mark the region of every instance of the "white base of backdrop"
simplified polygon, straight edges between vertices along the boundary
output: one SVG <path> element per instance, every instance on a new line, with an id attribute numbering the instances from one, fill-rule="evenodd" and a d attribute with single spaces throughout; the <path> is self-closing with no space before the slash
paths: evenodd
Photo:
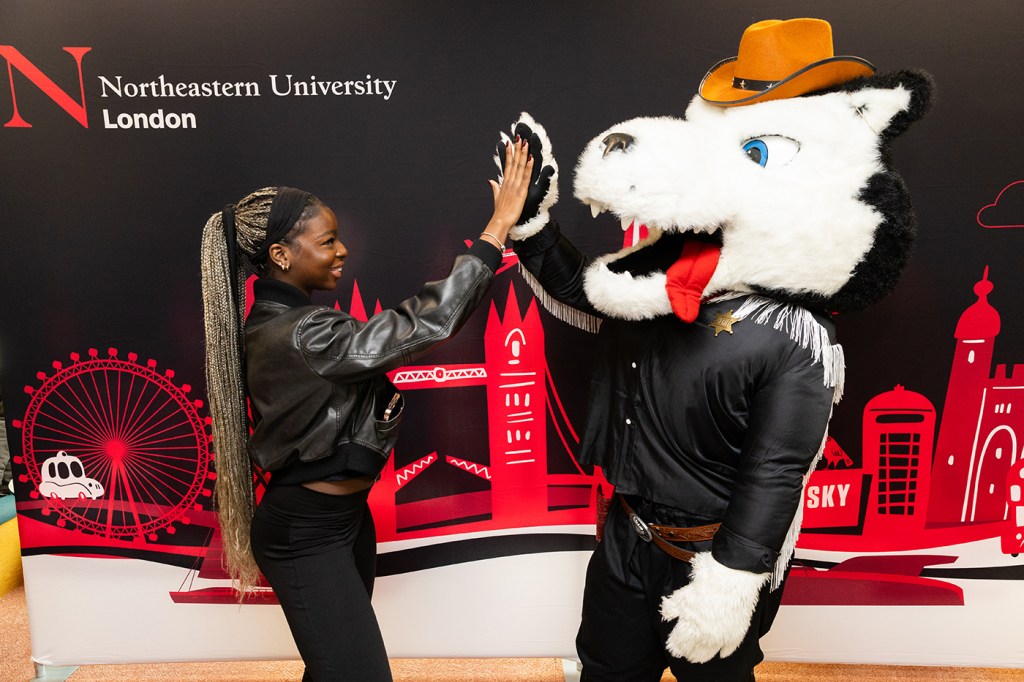
<path id="1" fill-rule="evenodd" d="M 186 580 L 187 569 L 136 560 L 43 555 L 24 558 L 34 662 L 48 666 L 112 663 L 209 660 L 294 659 L 298 656 L 280 609 L 277 605 L 178 604 L 168 596 Z M 576 658 L 574 640 L 578 626 L 588 552 L 560 552 L 488 559 L 377 579 L 374 602 L 390 655 L 394 657 L 531 657 Z M 1010 580 L 949 580 L 964 589 L 964 606 L 783 606 L 772 631 L 761 641 L 768 660 L 818 662 L 989 667 L 1024 667 L 1024 645 L 1017 615 L 1024 609 L 1024 583 Z M 397 551 L 437 540 L 385 543 L 380 552 Z M 969 555 L 949 567 L 969 567 L 985 558 Z M 195 579 L 192 588 L 224 583 Z M 990 551 L 998 553 L 998 542 L 994 540 Z"/>
<path id="2" fill-rule="evenodd" d="M 172 602 L 170 592 L 179 590 L 190 572 L 186 569 L 138 560 L 45 555 L 24 557 L 33 661 L 48 666 L 112 663 L 299 658 L 282 613 L 278 605 L 196 604 Z M 377 578 L 373 602 L 390 656 L 416 658 L 471 657 L 575 657 L 574 638 L 579 625 L 583 582 L 590 553 L 577 551 L 502 557 Z M 434 541 L 387 542 L 378 548 L 384 553 Z M 192 590 L 226 583 L 196 579 L 191 584 Z"/>
<path id="3" fill-rule="evenodd" d="M 1024 638 L 1017 614 L 1024 610 L 1024 581 L 1009 579 L 981 580 L 934 576 L 963 590 L 963 605 L 879 606 L 783 606 L 771 631 L 761 642 L 768 660 L 811 662 L 862 663 L 885 665 L 942 665 L 947 666 L 1024 668 Z M 998 537 L 975 542 L 909 551 L 847 553 L 798 549 L 797 556 L 802 559 L 837 562 L 856 556 L 948 555 L 958 557 L 952 563 L 940 565 L 946 571 L 968 570 L 981 571 L 1021 565 L 1021 559 L 1004 554 Z"/>

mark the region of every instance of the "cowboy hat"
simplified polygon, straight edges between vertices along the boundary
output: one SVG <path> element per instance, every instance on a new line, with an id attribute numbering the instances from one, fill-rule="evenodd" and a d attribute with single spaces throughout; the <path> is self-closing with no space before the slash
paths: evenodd
<path id="1" fill-rule="evenodd" d="M 699 95 L 713 105 L 732 106 L 797 96 L 872 74 L 876 68 L 869 62 L 856 56 L 834 56 L 831 26 L 827 21 L 810 18 L 783 20 L 767 20 L 752 24 L 743 32 L 737 56 L 721 61 L 709 70 L 700 84 Z"/>

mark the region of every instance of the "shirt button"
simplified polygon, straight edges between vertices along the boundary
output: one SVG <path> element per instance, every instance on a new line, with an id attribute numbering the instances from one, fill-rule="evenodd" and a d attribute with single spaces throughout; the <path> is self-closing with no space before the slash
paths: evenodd
<path id="1" fill-rule="evenodd" d="M 625 422 L 627 425 L 631 425 L 632 422 L 631 421 L 628 417 L 625 421 Z"/>
<path id="2" fill-rule="evenodd" d="M 632 362 L 631 365 L 632 368 L 635 369 L 637 368 L 637 364 L 634 362 Z"/>

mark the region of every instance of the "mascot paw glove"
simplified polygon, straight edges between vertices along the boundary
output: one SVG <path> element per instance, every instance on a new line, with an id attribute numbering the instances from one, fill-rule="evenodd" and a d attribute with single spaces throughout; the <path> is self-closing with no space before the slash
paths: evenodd
<path id="1" fill-rule="evenodd" d="M 529 152 L 535 159 L 527 197 L 519 220 L 509 233 L 512 239 L 521 240 L 529 237 L 540 231 L 549 222 L 549 210 L 557 200 L 557 182 L 558 166 L 551 154 L 551 145 L 544 128 L 523 111 L 518 121 L 511 126 L 512 135 L 501 132 L 501 141 L 497 146 L 497 153 L 494 158 L 500 172 L 499 185 L 503 179 L 505 152 L 505 144 L 518 136 L 529 143 Z"/>
<path id="2" fill-rule="evenodd" d="M 771 574 L 757 574 L 729 568 L 716 561 L 709 552 L 700 552 L 691 561 L 691 582 L 662 599 L 661 612 L 664 621 L 678 620 L 667 639 L 666 648 L 671 655 L 697 663 L 707 662 L 719 654 L 724 658 L 736 651 L 750 627 L 751 618 L 762 588 Z"/>

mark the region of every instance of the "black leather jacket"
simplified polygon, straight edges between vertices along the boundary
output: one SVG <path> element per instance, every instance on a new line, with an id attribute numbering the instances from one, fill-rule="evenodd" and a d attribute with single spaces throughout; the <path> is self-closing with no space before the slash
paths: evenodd
<path id="1" fill-rule="evenodd" d="M 410 362 L 453 335 L 470 316 L 488 288 L 501 257 L 496 248 L 482 241 L 475 243 L 468 253 L 457 257 L 447 278 L 426 283 L 416 295 L 362 323 L 347 313 L 313 303 L 297 289 L 277 281 L 261 279 L 255 283 L 255 301 L 245 325 L 247 382 L 256 426 L 248 441 L 248 453 L 257 465 L 271 473 L 297 461 L 308 463 L 336 456 L 332 469 L 376 476 L 381 471 L 397 439 L 403 404 L 401 398 L 387 421 L 382 420 L 387 405 L 397 391 L 385 373 Z"/>
<path id="2" fill-rule="evenodd" d="M 717 334 L 709 325 L 718 313 L 738 309 L 745 297 L 702 305 L 696 322 L 686 323 L 671 315 L 636 322 L 607 318 L 602 322 L 581 447 L 581 462 L 598 465 L 619 493 L 638 496 L 660 508 L 667 517 L 645 519 L 665 524 L 691 526 L 722 522 L 710 548 L 716 560 L 732 568 L 760 573 L 774 569 L 792 522 L 802 502 L 803 478 L 823 443 L 835 391 L 825 385 L 823 365 L 784 332 L 773 328 L 774 317 L 762 325 L 749 319 L 736 323 L 732 333 Z M 563 237 L 553 223 L 536 235 L 515 244 L 519 259 L 553 297 L 584 312 L 601 315 L 587 299 L 582 282 L 587 260 Z M 818 324 L 825 328 L 834 344 L 834 326 L 825 315 L 813 315 Z"/>

